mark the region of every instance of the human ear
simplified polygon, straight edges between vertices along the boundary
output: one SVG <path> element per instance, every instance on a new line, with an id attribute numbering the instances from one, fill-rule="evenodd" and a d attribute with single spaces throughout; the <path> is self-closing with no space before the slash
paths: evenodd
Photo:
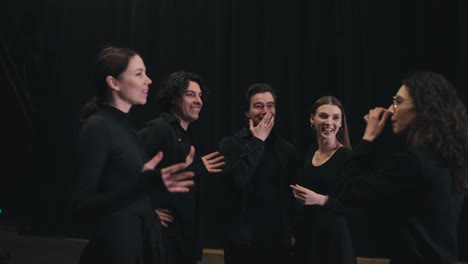
<path id="1" fill-rule="evenodd" d="M 107 76 L 106 78 L 106 82 L 108 86 L 109 87 L 113 90 L 118 91 L 120 90 L 119 84 L 117 80 L 112 76 Z"/>

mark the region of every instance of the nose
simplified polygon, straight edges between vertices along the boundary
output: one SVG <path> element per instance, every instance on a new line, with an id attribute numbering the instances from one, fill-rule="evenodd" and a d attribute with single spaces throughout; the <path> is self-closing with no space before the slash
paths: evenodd
<path id="1" fill-rule="evenodd" d="M 392 114 L 394 114 L 395 108 L 395 104 L 391 104 L 388 108 L 387 110 Z"/>
<path id="2" fill-rule="evenodd" d="M 203 101 L 201 97 L 197 94 L 195 97 L 195 102 L 197 102 L 201 104 L 203 103 Z"/>
<path id="3" fill-rule="evenodd" d="M 149 85 L 152 84 L 152 80 L 147 76 L 146 75 L 147 81 L 148 86 Z"/>

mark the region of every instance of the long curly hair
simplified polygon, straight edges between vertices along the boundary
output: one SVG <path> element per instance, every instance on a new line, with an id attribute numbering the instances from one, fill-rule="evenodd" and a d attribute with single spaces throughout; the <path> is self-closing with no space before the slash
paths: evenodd
<path id="1" fill-rule="evenodd" d="M 455 164 L 455 175 L 458 191 L 464 192 L 468 191 L 468 162 L 467 158 L 468 152 L 468 117 L 465 106 L 458 96 L 456 91 L 452 84 L 441 75 L 433 72 L 417 72 L 404 79 L 402 83 L 406 88 L 412 98 L 416 113 L 416 117 L 409 128 L 407 136 L 408 143 L 421 146 L 428 148 L 439 155 L 446 160 Z"/>

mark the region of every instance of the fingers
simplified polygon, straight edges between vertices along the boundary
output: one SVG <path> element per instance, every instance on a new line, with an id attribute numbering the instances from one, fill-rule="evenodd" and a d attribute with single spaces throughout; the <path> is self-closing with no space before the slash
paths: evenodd
<path id="1" fill-rule="evenodd" d="M 269 112 L 267 112 L 263 118 L 261 122 L 262 123 L 266 125 L 268 127 L 272 127 L 274 123 L 274 117 L 273 113 Z"/>
<path id="2" fill-rule="evenodd" d="M 262 119 L 261 123 L 266 124 L 264 125 L 268 125 L 269 121 L 270 122 L 272 116 L 273 115 L 269 112 L 268 111 Z"/>
<path id="3" fill-rule="evenodd" d="M 163 154 L 160 150 L 151 160 L 145 163 L 143 167 L 143 171 L 150 170 L 152 170 L 159 164 L 163 157 Z"/>
<path id="4" fill-rule="evenodd" d="M 222 168 L 225 164 L 224 160 L 224 156 L 220 155 L 220 153 L 216 151 L 216 152 L 211 153 L 202 157 L 202 161 L 203 161 L 205 167 L 209 173 L 219 173 L 223 171 Z"/>
<path id="5" fill-rule="evenodd" d="M 180 171 L 186 168 L 189 164 L 185 163 L 178 163 L 161 169 L 161 174 L 165 175 L 168 174 L 172 174 L 176 172 Z"/>
<path id="6" fill-rule="evenodd" d="M 306 199 L 307 194 L 306 193 L 304 190 L 305 190 L 305 188 L 301 186 L 296 184 L 297 185 L 290 185 L 290 186 L 293 190 L 293 194 L 296 200 L 297 200 L 302 203 L 304 203 Z"/>
<path id="7" fill-rule="evenodd" d="M 189 153 L 186 158 L 186 165 L 188 166 L 193 162 L 193 158 L 195 153 L 195 149 L 192 145 Z"/>
<path id="8" fill-rule="evenodd" d="M 268 125 L 269 127 L 273 127 L 273 126 L 275 123 L 275 117 L 272 113 L 272 115 L 269 121 L 268 120 Z"/>
<path id="9" fill-rule="evenodd" d="M 188 171 L 184 171 L 186 172 L 182 172 L 173 174 L 170 176 L 171 178 L 170 180 L 179 182 L 181 181 L 185 181 L 193 177 L 194 177 L 194 172 Z"/>
<path id="10" fill-rule="evenodd" d="M 382 125 L 384 125 L 387 120 L 392 114 L 392 112 L 387 109 L 384 113 L 382 117 Z"/>
<path id="11" fill-rule="evenodd" d="M 161 220 L 167 223 L 168 222 L 173 222 L 174 220 L 174 218 L 171 211 L 167 209 L 155 209 L 155 211 L 158 215 Z"/>
<path id="12" fill-rule="evenodd" d="M 222 165 L 224 165 L 224 156 L 220 156 L 215 159 L 209 161 L 211 165 L 212 163 L 213 165 L 217 164 L 219 165 L 215 167 L 217 167 L 221 164 Z"/>
<path id="13" fill-rule="evenodd" d="M 369 114 L 365 116 L 365 118 L 367 122 L 366 129 L 364 134 L 363 139 L 371 142 L 375 140 L 381 133 L 382 132 L 385 125 L 386 121 L 391 114 L 391 113 L 388 109 L 381 107 L 376 107 L 376 108 L 369 110 Z"/>
<path id="14" fill-rule="evenodd" d="M 225 163 L 221 161 L 223 161 L 225 157 L 224 156 L 221 156 L 217 157 L 215 159 L 209 160 L 210 164 L 216 164 Z"/>
<path id="15" fill-rule="evenodd" d="M 220 155 L 221 154 L 217 151 L 213 152 L 202 157 L 208 160 L 210 160 Z"/>
<path id="16" fill-rule="evenodd" d="M 267 112 L 263 117 L 261 121 L 259 122 L 257 126 L 253 126 L 253 121 L 249 120 L 250 131 L 251 131 L 254 136 L 262 140 L 263 141 L 265 141 L 268 137 L 274 125 L 274 117 L 273 113 L 269 112 Z"/>
<path id="17" fill-rule="evenodd" d="M 179 163 L 174 165 L 161 169 L 161 174 L 165 185 L 169 192 L 188 192 L 190 186 L 194 185 L 194 181 L 189 179 L 194 177 L 194 173 L 190 171 L 179 172 L 184 169 L 189 165 L 186 163 Z M 193 152 L 194 150 L 193 146 L 191 152 Z"/>
<path id="18" fill-rule="evenodd" d="M 176 186 L 178 187 L 172 187 L 168 188 L 169 193 L 170 192 L 178 193 L 182 193 L 189 192 L 190 191 L 188 187 L 180 187 Z"/>
<path id="19" fill-rule="evenodd" d="M 367 114 L 362 118 L 367 122 L 365 123 L 369 123 L 370 121 L 374 122 L 374 121 L 378 123 L 379 124 L 384 124 L 390 115 L 392 114 L 389 109 L 384 108 L 380 107 L 377 107 L 373 109 L 370 109 L 368 114 Z"/>
<path id="20" fill-rule="evenodd" d="M 194 185 L 194 181 L 190 180 L 185 180 L 187 181 L 173 181 L 166 185 L 169 192 L 189 192 L 189 187 Z"/>
<path id="21" fill-rule="evenodd" d="M 180 187 L 185 191 L 182 192 L 188 191 L 188 187 L 195 185 L 193 180 L 187 180 L 194 176 L 194 172 L 180 172 L 182 173 L 171 174 L 173 175 L 166 176 L 165 183 L 169 191 L 172 187 L 172 189 L 176 189 Z"/>
<path id="22" fill-rule="evenodd" d="M 213 169 L 220 168 L 224 167 L 225 163 L 224 161 L 220 162 L 219 162 L 212 164 L 211 168 Z"/>
<path id="23" fill-rule="evenodd" d="M 161 221 L 160 222 L 163 227 L 168 228 L 168 223 L 172 223 L 174 219 L 174 218 L 171 211 L 167 209 L 166 209 L 159 208 L 154 210 L 158 215 Z"/>
<path id="24" fill-rule="evenodd" d="M 171 215 L 172 217 L 172 211 L 168 209 L 160 208 L 158 208 L 154 210 L 156 211 L 156 212 L 168 215 Z"/>
<path id="25" fill-rule="evenodd" d="M 224 165 L 224 162 L 221 161 L 223 161 L 225 157 L 221 155 L 218 151 L 211 153 L 206 155 L 202 157 L 203 160 L 206 165 L 212 165 L 212 167 L 218 167 Z"/>
<path id="26" fill-rule="evenodd" d="M 304 191 L 308 189 L 297 184 L 294 185 L 290 185 L 290 186 L 293 190 L 298 191 L 304 192 Z"/>

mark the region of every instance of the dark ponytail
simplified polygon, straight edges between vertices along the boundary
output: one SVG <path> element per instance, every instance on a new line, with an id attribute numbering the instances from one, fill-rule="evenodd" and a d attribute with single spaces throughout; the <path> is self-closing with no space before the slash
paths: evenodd
<path id="1" fill-rule="evenodd" d="M 131 58 L 139 54 L 131 49 L 114 47 L 107 47 L 98 54 L 95 65 L 94 74 L 94 79 L 97 96 L 92 97 L 90 100 L 83 105 L 80 111 L 80 123 L 83 124 L 89 116 L 96 112 L 98 105 L 102 103 L 107 99 L 108 93 L 108 87 L 106 79 L 109 75 L 117 79 L 127 68 Z"/>

